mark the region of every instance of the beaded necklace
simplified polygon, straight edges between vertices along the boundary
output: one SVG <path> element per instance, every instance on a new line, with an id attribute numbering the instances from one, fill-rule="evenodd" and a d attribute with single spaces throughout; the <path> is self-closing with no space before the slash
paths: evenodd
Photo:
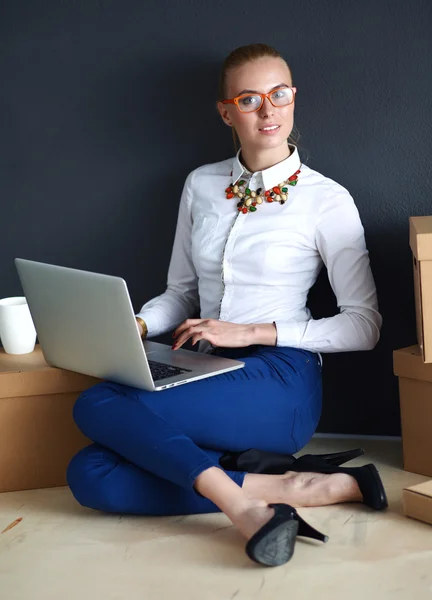
<path id="1" fill-rule="evenodd" d="M 242 179 L 235 184 L 231 183 L 229 187 L 225 190 L 227 199 L 237 198 L 240 200 L 237 204 L 238 211 L 244 213 L 257 211 L 257 205 L 263 204 L 264 198 L 268 203 L 277 202 L 283 205 L 288 199 L 288 186 L 295 186 L 298 181 L 298 176 L 301 171 L 299 169 L 285 181 L 276 186 L 267 190 L 263 193 L 262 188 L 258 188 L 255 192 L 246 186 L 246 181 Z"/>

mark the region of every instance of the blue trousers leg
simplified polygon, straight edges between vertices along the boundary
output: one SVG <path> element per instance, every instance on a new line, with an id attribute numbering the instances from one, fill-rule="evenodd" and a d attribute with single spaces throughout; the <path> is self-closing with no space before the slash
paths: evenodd
<path id="1" fill-rule="evenodd" d="M 218 512 L 219 508 L 209 500 L 191 490 L 178 485 L 142 469 L 125 459 L 115 452 L 98 444 L 92 444 L 79 452 L 71 461 L 68 471 L 68 482 L 76 498 L 82 505 L 102 511 L 115 513 L 157 515 L 161 516 L 194 514 Z M 241 484 L 243 473 L 232 473 L 234 480 Z M 214 460 L 216 464 L 220 453 L 214 452 Z"/>
<path id="2" fill-rule="evenodd" d="M 183 514 L 218 510 L 212 503 L 195 492 L 193 486 L 196 477 L 209 467 L 217 466 L 220 453 L 227 450 L 242 450 L 252 447 L 275 452 L 294 453 L 309 441 L 318 423 L 321 407 L 321 370 L 316 354 L 295 349 L 259 346 L 241 350 L 246 365 L 243 369 L 166 390 L 160 393 L 153 393 L 109 382 L 103 382 L 86 391 L 78 398 L 74 411 L 75 420 L 82 432 L 96 443 L 78 454 L 68 468 L 68 482 L 77 500 L 87 506 L 115 512 L 130 512 L 144 514 Z M 242 485 L 245 473 L 228 473 L 233 480 Z M 225 355 L 236 356 L 236 350 L 227 351 Z"/>

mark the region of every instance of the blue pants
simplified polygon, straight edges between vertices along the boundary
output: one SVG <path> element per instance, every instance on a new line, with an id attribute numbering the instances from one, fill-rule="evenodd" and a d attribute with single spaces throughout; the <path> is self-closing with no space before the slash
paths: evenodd
<path id="1" fill-rule="evenodd" d="M 218 459 L 224 451 L 239 451 L 251 448 L 287 454 L 295 453 L 309 441 L 315 431 L 320 417 L 322 396 L 321 369 L 318 355 L 307 351 L 285 347 L 252 346 L 247 348 L 217 350 L 220 355 L 245 360 L 245 368 L 158 392 L 150 392 L 110 382 L 102 382 L 81 394 L 74 407 L 74 419 L 81 431 L 95 443 L 82 450 L 72 459 L 67 472 L 68 483 L 77 501 L 85 506 L 108 512 L 154 515 L 186 514 L 215 512 L 219 510 L 213 503 L 195 491 L 193 484 L 199 474 L 210 467 L 219 466 Z M 246 473 L 226 471 L 240 487 Z"/>

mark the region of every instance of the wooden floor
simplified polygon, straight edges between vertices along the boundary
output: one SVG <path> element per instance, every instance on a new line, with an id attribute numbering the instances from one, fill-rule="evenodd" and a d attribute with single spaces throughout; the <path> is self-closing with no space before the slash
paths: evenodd
<path id="1" fill-rule="evenodd" d="M 401 447 L 398 441 L 365 441 L 314 439 L 307 449 L 314 452 L 334 451 L 362 445 L 367 451 L 366 457 L 352 461 L 351 466 L 374 462 L 380 470 L 389 498 L 389 510 L 377 513 L 359 504 L 350 504 L 298 510 L 311 524 L 329 535 L 330 541 L 325 545 L 298 539 L 292 560 L 279 568 L 264 568 L 251 562 L 244 553 L 244 541 L 223 514 L 164 518 L 130 517 L 106 515 L 83 508 L 76 503 L 67 488 L 60 488 L 0 494 L 0 531 L 17 518 L 24 518 L 19 524 L 0 536 L 0 600 L 153 600 L 173 598 L 177 600 L 246 600 L 264 598 L 270 600 L 343 600 L 420 600 L 432 598 L 432 526 L 402 516 L 401 492 L 403 487 L 426 481 L 426 477 L 404 472 L 401 468 Z"/>

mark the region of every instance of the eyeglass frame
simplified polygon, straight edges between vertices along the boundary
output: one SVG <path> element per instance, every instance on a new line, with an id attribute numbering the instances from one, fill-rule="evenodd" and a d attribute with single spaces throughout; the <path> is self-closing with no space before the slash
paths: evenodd
<path id="1" fill-rule="evenodd" d="M 267 93 L 252 92 L 248 93 L 244 93 L 231 99 L 227 99 L 221 100 L 221 104 L 235 104 L 238 110 L 243 114 L 251 113 L 259 111 L 262 107 L 264 103 L 266 97 L 275 108 L 279 108 L 291 105 L 294 101 L 297 90 L 297 88 L 292 86 L 281 86 Z M 254 96 L 252 95 L 261 96 L 261 103 L 258 108 L 250 111 L 244 111 L 240 109 L 238 104 L 240 98 L 247 96 Z M 269 96 L 282 89 L 290 89 L 293 93 L 293 97 L 292 101 L 287 104 L 280 106 L 274 104 Z"/>

